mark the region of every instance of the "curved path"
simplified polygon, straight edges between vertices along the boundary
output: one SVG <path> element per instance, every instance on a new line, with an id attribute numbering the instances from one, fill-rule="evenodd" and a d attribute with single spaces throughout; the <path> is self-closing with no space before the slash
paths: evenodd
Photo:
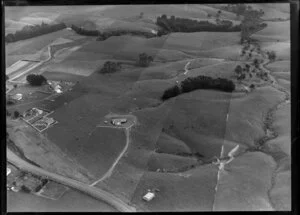
<path id="1" fill-rule="evenodd" d="M 125 128 L 126 142 L 126 144 L 124 148 L 117 158 L 113 164 L 105 174 L 99 179 L 91 184 L 89 185 L 92 186 L 93 186 L 107 178 L 110 177 L 115 167 L 119 161 L 123 156 L 125 152 L 126 152 L 130 142 L 130 126 L 129 128 Z"/>
<path id="2" fill-rule="evenodd" d="M 119 211 L 124 212 L 136 212 L 135 208 L 127 204 L 118 198 L 111 194 L 105 191 L 98 188 L 92 187 L 88 185 L 78 181 L 50 172 L 38 167 L 31 164 L 23 160 L 16 155 L 11 150 L 7 149 L 7 160 L 21 169 L 32 173 L 52 180 L 78 190 L 91 196 L 97 199 L 104 201 Z"/>

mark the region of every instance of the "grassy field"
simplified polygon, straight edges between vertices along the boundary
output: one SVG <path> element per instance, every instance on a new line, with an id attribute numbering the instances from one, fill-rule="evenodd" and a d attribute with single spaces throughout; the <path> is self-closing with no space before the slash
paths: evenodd
<path id="1" fill-rule="evenodd" d="M 269 109 L 277 104 L 284 99 L 284 94 L 270 87 L 263 87 L 254 91 L 250 94 L 248 96 L 231 100 L 228 112 L 229 114 L 229 118 L 226 127 L 226 133 L 225 138 L 231 141 L 239 143 L 243 145 L 249 146 L 253 146 L 256 140 L 257 140 L 264 135 L 263 128 L 263 118 Z"/>
<path id="2" fill-rule="evenodd" d="M 145 174 L 141 180 L 135 192 L 132 202 L 140 206 L 143 211 L 211 211 L 213 205 L 215 188 L 217 177 L 217 168 L 215 168 L 210 165 L 204 165 L 194 170 L 186 171 L 187 177 L 180 176 L 179 174 L 171 174 L 153 173 L 149 172 Z M 160 191 L 152 201 L 147 203 L 142 200 L 142 196 L 146 193 L 148 188 L 158 188 Z"/>
<path id="3" fill-rule="evenodd" d="M 82 136 L 80 135 L 84 132 L 76 132 L 76 136 L 79 138 L 73 138 L 69 134 L 67 127 L 65 125 L 65 131 L 59 132 L 63 135 L 70 136 L 73 140 L 68 139 L 63 136 L 62 138 L 57 137 L 56 142 L 59 146 L 68 156 L 76 158 L 76 160 L 90 172 L 93 174 L 95 179 L 99 178 L 106 173 L 125 146 L 125 142 L 126 138 L 123 131 L 119 129 L 107 128 L 98 128 L 93 131 L 90 135 Z M 61 125 L 56 129 L 52 129 L 51 133 L 47 132 L 49 136 L 54 136 L 53 132 L 57 131 Z"/>
<path id="4" fill-rule="evenodd" d="M 218 188 L 216 194 L 214 208 L 215 211 L 225 211 L 229 210 L 234 211 L 268 211 L 272 210 L 272 206 L 270 205 L 269 198 L 267 194 L 271 184 L 272 171 L 274 171 L 276 165 L 271 156 L 258 152 L 253 153 L 247 153 L 237 158 L 227 165 L 225 166 L 225 170 L 220 173 L 220 178 L 218 182 Z"/>
<path id="5" fill-rule="evenodd" d="M 64 152 L 54 143 L 28 125 L 22 121 L 15 121 L 7 120 L 7 129 L 10 134 L 11 140 L 23 151 L 27 158 L 37 163 L 46 170 L 54 172 L 84 182 L 88 182 L 92 179 L 92 175 L 87 172 L 79 163 L 69 157 L 66 157 Z"/>
<path id="6" fill-rule="evenodd" d="M 273 72 L 282 72 L 289 73 L 290 71 L 290 64 L 291 64 L 290 60 L 286 60 L 282 61 L 276 61 L 267 65 L 268 70 L 269 69 Z"/>
<path id="7" fill-rule="evenodd" d="M 176 171 L 188 166 L 194 165 L 198 162 L 197 161 L 195 158 L 191 158 L 173 155 L 161 153 L 153 153 L 148 161 L 148 170 L 154 172 L 158 170 L 175 171 Z"/>
<path id="8" fill-rule="evenodd" d="M 10 212 L 80 212 L 78 211 L 85 212 L 96 212 L 103 211 L 112 212 L 116 212 L 116 210 L 107 204 L 98 200 L 96 200 L 77 191 L 73 190 L 69 190 L 58 200 L 54 201 L 50 199 L 44 198 L 34 195 L 20 192 L 16 193 L 11 191 L 7 193 L 7 211 Z"/>
<path id="9" fill-rule="evenodd" d="M 264 22 L 267 23 L 267 27 L 253 35 L 252 38 L 257 39 L 260 41 L 272 42 L 275 41 L 280 42 L 289 41 L 290 39 L 290 21 L 283 21 L 279 22 Z"/>

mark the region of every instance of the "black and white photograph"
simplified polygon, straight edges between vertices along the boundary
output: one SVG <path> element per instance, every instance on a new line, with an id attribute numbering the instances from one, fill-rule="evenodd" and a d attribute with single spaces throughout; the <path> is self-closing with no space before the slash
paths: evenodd
<path id="1" fill-rule="evenodd" d="M 198 4 L 164 4 L 32 5 L 18 6 L 4 5 L 5 80 L 6 136 L 6 197 L 7 212 L 175 212 L 248 211 L 292 211 L 291 176 L 291 12 L 290 3 L 209 3 Z"/>

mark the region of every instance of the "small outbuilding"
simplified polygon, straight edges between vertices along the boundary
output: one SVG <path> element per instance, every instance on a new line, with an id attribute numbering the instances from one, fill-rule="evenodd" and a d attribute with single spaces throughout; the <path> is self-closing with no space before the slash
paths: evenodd
<path id="1" fill-rule="evenodd" d="M 149 191 L 143 196 L 143 200 L 147 201 L 148 202 L 152 200 L 155 196 L 155 193 L 151 191 L 147 190 Z"/>

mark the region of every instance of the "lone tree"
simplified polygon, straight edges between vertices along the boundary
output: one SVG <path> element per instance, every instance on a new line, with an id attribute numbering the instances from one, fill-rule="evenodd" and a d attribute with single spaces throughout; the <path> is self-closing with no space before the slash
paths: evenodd
<path id="1" fill-rule="evenodd" d="M 26 78 L 27 81 L 30 85 L 35 86 L 40 86 L 46 83 L 47 83 L 47 79 L 42 75 L 34 74 L 29 74 Z"/>
<path id="2" fill-rule="evenodd" d="M 274 61 L 276 59 L 276 55 L 275 51 L 270 51 L 272 52 L 268 52 L 268 56 L 269 60 Z"/>
<path id="3" fill-rule="evenodd" d="M 139 18 L 143 18 L 144 14 L 142 11 L 139 16 Z"/>
<path id="4" fill-rule="evenodd" d="M 14 111 L 14 118 L 18 118 L 20 115 L 21 114 L 17 111 Z"/>
<path id="5" fill-rule="evenodd" d="M 149 56 L 145 53 L 141 53 L 139 56 L 138 66 L 139 65 L 143 67 L 145 67 L 149 66 L 150 63 L 153 62 L 153 57 L 151 56 Z"/>
<path id="6" fill-rule="evenodd" d="M 253 65 L 257 68 L 259 67 L 259 61 L 256 57 L 253 61 Z"/>
<path id="7" fill-rule="evenodd" d="M 235 69 L 236 70 L 234 70 L 238 77 L 242 72 L 242 67 L 239 65 L 237 65 Z"/>

